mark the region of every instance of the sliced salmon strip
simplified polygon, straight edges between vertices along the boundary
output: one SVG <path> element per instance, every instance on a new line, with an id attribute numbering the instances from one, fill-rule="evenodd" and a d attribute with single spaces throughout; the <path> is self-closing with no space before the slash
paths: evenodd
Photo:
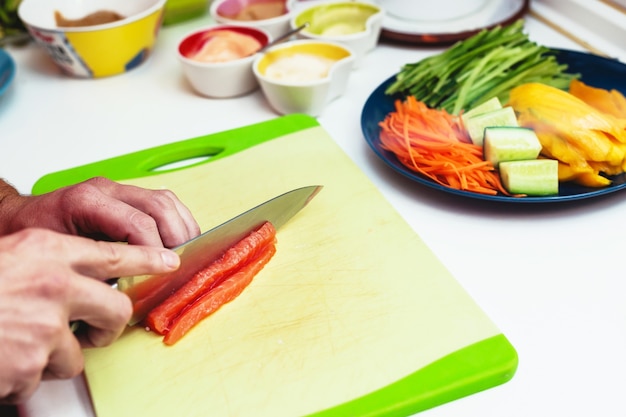
<path id="1" fill-rule="evenodd" d="M 221 283 L 203 295 L 192 304 L 184 310 L 174 319 L 170 325 L 170 329 L 166 334 L 163 341 L 167 345 L 173 345 L 192 329 L 196 324 L 216 311 L 225 304 L 235 299 L 252 281 L 254 277 L 269 261 L 277 251 L 274 244 L 265 247 L 264 251 L 255 259 L 230 276 Z"/>
<path id="2" fill-rule="evenodd" d="M 229 276 L 253 260 L 269 246 L 273 246 L 276 234 L 276 230 L 270 222 L 266 222 L 258 229 L 254 231 L 230 248 L 219 258 L 204 269 L 198 272 L 183 286 L 151 311 L 146 318 L 145 325 L 159 334 L 166 334 L 172 321 L 184 309 L 205 293 L 220 283 Z"/>

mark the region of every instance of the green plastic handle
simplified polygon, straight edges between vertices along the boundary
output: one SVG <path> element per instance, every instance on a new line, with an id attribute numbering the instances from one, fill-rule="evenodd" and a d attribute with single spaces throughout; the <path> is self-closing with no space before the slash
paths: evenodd
<path id="1" fill-rule="evenodd" d="M 35 183 L 32 190 L 32 194 L 42 194 L 61 187 L 81 182 L 93 177 L 101 176 L 114 180 L 124 180 L 144 177 L 179 170 L 220 159 L 281 136 L 320 125 L 316 119 L 310 116 L 299 114 L 292 114 L 251 125 L 159 146 L 45 175 Z"/>
<path id="2" fill-rule="evenodd" d="M 518 367 L 518 356 L 515 349 L 502 333 L 449 354 L 398 381 L 362 397 L 335 407 L 312 414 L 305 417 L 335 417 L 356 416 L 379 417 L 404 417 L 498 386 L 512 379 Z"/>

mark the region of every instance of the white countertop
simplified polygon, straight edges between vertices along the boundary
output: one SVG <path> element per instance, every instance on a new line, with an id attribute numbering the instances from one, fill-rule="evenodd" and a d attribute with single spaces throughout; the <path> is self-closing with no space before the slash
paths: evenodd
<path id="1" fill-rule="evenodd" d="M 347 94 L 330 104 L 318 120 L 428 245 L 513 344 L 519 354 L 519 366 L 513 379 L 505 384 L 421 413 L 424 417 L 471 416 L 626 416 L 626 406 L 622 400 L 626 370 L 626 278 L 621 263 L 626 244 L 623 240 L 626 197 L 622 192 L 593 200 L 543 207 L 531 205 L 495 205 L 488 202 L 461 199 L 420 186 L 390 171 L 368 148 L 360 129 L 360 112 L 371 91 L 405 64 L 441 50 L 381 43 L 352 74 Z M 204 23 L 194 21 L 162 29 L 154 55 L 145 63 L 126 75 L 93 81 L 63 77 L 50 60 L 35 46 L 7 49 L 19 66 L 13 84 L 0 100 L 0 174 L 26 193 L 44 174 L 154 146 L 264 121 L 278 116 L 267 105 L 260 91 L 237 99 L 211 100 L 194 94 L 184 79 L 173 51 L 180 36 Z M 24 416 L 79 417 L 91 415 L 82 393 L 80 379 L 43 383 L 34 398 L 21 410 Z M 548 46 L 578 50 L 583 48 L 533 16 L 527 18 L 527 30 L 531 38 Z M 626 49 L 616 51 L 623 62 Z"/>

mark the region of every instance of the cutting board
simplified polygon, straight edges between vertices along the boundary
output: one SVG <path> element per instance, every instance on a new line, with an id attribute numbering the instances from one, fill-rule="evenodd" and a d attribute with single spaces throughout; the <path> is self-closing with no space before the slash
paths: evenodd
<path id="1" fill-rule="evenodd" d="M 85 375 L 98 417 L 151 416 L 324 417 L 369 416 L 406 416 L 503 383 L 512 378 L 517 366 L 516 350 L 443 265 L 315 119 L 301 115 L 289 115 L 245 127 L 182 141 L 47 175 L 35 184 L 33 192 L 38 194 L 97 175 L 149 188 L 171 188 L 193 212 L 204 231 L 263 201 L 297 187 L 319 184 L 325 186 L 313 201 L 277 232 L 277 254 L 239 297 L 202 322 L 173 347 L 165 346 L 159 337 L 141 327 L 130 328 L 110 347 L 85 351 Z"/>

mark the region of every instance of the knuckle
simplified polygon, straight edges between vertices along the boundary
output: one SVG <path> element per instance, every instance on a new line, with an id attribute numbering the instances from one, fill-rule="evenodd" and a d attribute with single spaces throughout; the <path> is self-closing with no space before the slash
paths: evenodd
<path id="1" fill-rule="evenodd" d="M 47 274 L 34 277 L 31 282 L 33 294 L 38 296 L 39 298 L 47 300 L 52 300 L 64 302 L 68 299 L 69 277 L 63 273 L 59 273 L 54 270 L 49 270 Z"/>
<path id="2" fill-rule="evenodd" d="M 77 184 L 70 186 L 64 189 L 64 194 L 60 204 L 65 207 L 75 207 L 78 203 L 87 205 L 92 204 L 96 204 L 99 200 L 97 196 L 106 192 L 111 187 L 112 181 L 102 177 L 94 177 Z"/>
<path id="3" fill-rule="evenodd" d="M 63 199 L 61 199 L 63 205 L 66 206 L 74 205 L 78 202 L 85 202 L 89 201 L 90 196 L 97 192 L 97 188 L 90 179 L 88 181 L 81 183 L 75 185 L 67 188 L 64 193 Z"/>
<path id="4" fill-rule="evenodd" d="M 40 314 L 42 315 L 35 320 L 31 321 L 31 332 L 37 336 L 37 340 L 39 340 L 38 348 L 44 350 L 56 343 L 60 335 L 67 331 L 69 327 L 69 322 L 63 319 L 63 314 Z M 39 352 L 35 351 L 29 355 L 32 359 L 33 362 L 38 362 L 35 358 Z M 44 356 L 41 361 L 47 360 L 47 356 Z"/>
<path id="5" fill-rule="evenodd" d="M 132 303 L 129 297 L 122 293 L 118 293 L 120 301 L 120 305 L 117 310 L 118 318 L 117 316 L 118 321 L 124 325 L 129 322 L 133 312 L 133 308 Z"/>
<path id="6" fill-rule="evenodd" d="M 124 257 L 121 251 L 121 245 L 115 243 L 100 241 L 95 242 L 98 246 L 100 251 L 102 254 L 105 261 L 113 270 L 117 270 L 118 267 L 123 263 Z"/>
<path id="7" fill-rule="evenodd" d="M 124 294 L 120 292 L 116 294 L 118 302 L 116 308 L 112 312 L 112 319 L 115 327 L 119 329 L 123 329 L 129 321 L 133 312 L 132 304 L 130 298 Z"/>
<path id="8" fill-rule="evenodd" d="M 129 218 L 129 220 L 133 226 L 136 230 L 145 231 L 152 231 L 156 229 L 156 222 L 154 218 L 147 214 L 143 212 L 139 211 L 134 211 Z"/>
<path id="9" fill-rule="evenodd" d="M 45 352 L 41 349 L 36 350 L 38 351 L 32 353 L 32 355 L 23 362 L 18 370 L 24 380 L 31 380 L 38 377 L 47 365 L 48 361 L 48 357 L 47 352 Z"/>
<path id="10" fill-rule="evenodd" d="M 129 321 L 132 314 L 133 310 L 132 304 L 130 299 L 127 295 L 120 292 L 116 290 L 115 299 L 111 302 L 115 304 L 108 313 L 109 317 L 109 321 L 111 324 L 111 328 L 117 330 L 122 330 L 126 325 Z"/>
<path id="11" fill-rule="evenodd" d="M 110 187 L 113 183 L 113 181 L 101 176 L 96 176 L 84 181 L 84 182 L 77 184 L 92 187 L 97 189 Z"/>
<path id="12" fill-rule="evenodd" d="M 169 190 L 154 190 L 151 199 L 151 201 L 157 209 L 162 210 L 170 210 L 174 207 L 174 203 L 176 198 L 173 192 Z"/>
<path id="13" fill-rule="evenodd" d="M 23 349 L 20 355 L 20 360 L 15 360 L 11 362 L 12 369 L 9 372 L 13 375 L 17 385 L 27 385 L 28 381 L 32 381 L 39 378 L 41 374 L 46 367 L 48 362 L 48 352 L 41 348 L 30 348 L 28 349 Z"/>
<path id="14" fill-rule="evenodd" d="M 58 379 L 69 379 L 79 375 L 84 369 L 84 359 L 83 355 L 79 355 L 73 359 L 70 363 L 65 364 L 65 367 L 60 371 L 56 371 L 53 376 Z"/>
<path id="15" fill-rule="evenodd" d="M 130 300 L 125 294 L 118 292 L 116 296 L 115 305 L 107 314 L 107 323 L 106 328 L 103 328 L 91 335 L 91 343 L 96 347 L 104 347 L 109 345 L 121 335 L 130 319 L 133 311 L 132 305 Z"/>
<path id="16" fill-rule="evenodd" d="M 44 229 L 38 228 L 26 228 L 17 232 L 13 235 L 16 246 L 22 246 L 28 248 L 37 248 L 49 246 L 53 244 L 53 240 L 55 235 L 52 231 Z"/>

